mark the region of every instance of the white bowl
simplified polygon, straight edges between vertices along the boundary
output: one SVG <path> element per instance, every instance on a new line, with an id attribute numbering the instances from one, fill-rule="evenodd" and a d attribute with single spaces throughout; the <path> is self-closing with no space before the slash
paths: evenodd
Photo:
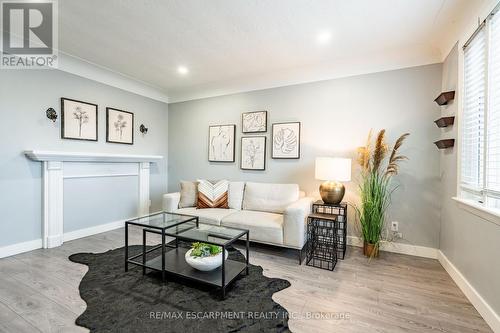
<path id="1" fill-rule="evenodd" d="M 198 270 L 203 271 L 210 271 L 216 269 L 222 265 L 222 253 L 213 256 L 203 257 L 194 257 L 190 255 L 193 249 L 191 249 L 186 252 L 185 257 L 186 262 L 192 267 Z M 225 254 L 225 259 L 229 258 L 228 257 L 228 253 L 226 249 Z"/>

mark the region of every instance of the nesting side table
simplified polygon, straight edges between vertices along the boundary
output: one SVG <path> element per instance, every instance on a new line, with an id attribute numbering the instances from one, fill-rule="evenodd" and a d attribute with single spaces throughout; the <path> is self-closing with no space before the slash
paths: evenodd
<path id="1" fill-rule="evenodd" d="M 313 203 L 312 213 L 308 217 L 307 231 L 306 260 L 307 265 L 330 270 L 334 269 L 338 259 L 344 259 L 346 250 L 347 240 L 347 204 L 343 203 L 337 205 L 327 204 L 320 200 Z"/>

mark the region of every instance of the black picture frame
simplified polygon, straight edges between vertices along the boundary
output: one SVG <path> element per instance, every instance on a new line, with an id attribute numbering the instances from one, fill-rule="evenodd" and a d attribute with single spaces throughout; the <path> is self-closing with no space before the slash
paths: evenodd
<path id="1" fill-rule="evenodd" d="M 106 142 L 111 143 L 124 144 L 133 145 L 134 143 L 134 134 L 135 128 L 134 121 L 135 123 L 134 117 L 134 113 L 132 112 L 127 111 L 119 109 L 112 107 L 106 107 Z M 110 110 L 128 114 L 130 114 L 132 118 L 131 124 L 132 122 L 131 135 L 131 142 L 115 141 L 111 140 L 109 136 L 109 124 L 110 126 L 109 119 L 109 112 Z"/>
<path id="2" fill-rule="evenodd" d="M 240 169 L 242 170 L 255 171 L 265 171 L 266 169 L 266 159 L 267 153 L 266 155 L 267 149 L 267 137 L 265 136 L 242 136 L 240 140 Z M 264 139 L 263 163 L 263 167 L 261 168 L 244 168 L 243 165 L 243 143 L 244 139 L 251 139 L 254 138 Z"/>
<path id="3" fill-rule="evenodd" d="M 301 153 L 301 122 L 296 121 L 294 122 L 288 122 L 274 123 L 272 124 L 271 137 L 271 158 L 274 159 L 300 159 Z M 274 137 L 275 131 L 275 126 L 278 125 L 285 125 L 287 124 L 298 124 L 298 145 L 297 156 L 295 157 L 291 157 L 275 156 L 274 147 L 275 135 Z"/>
<path id="4" fill-rule="evenodd" d="M 241 118 L 242 133 L 244 134 L 259 133 L 266 133 L 268 128 L 268 111 L 262 110 L 263 111 L 258 111 L 246 112 L 242 113 Z M 250 114 L 254 114 L 257 113 L 264 113 L 265 115 L 265 121 L 264 130 L 260 131 L 245 131 L 244 120 L 245 115 Z"/>
<path id="5" fill-rule="evenodd" d="M 208 138 L 208 143 L 207 147 L 208 149 L 207 153 L 208 160 L 209 162 L 220 163 L 234 163 L 235 161 L 236 149 L 236 125 L 234 124 L 223 124 L 221 125 L 209 125 Z M 232 159 L 230 160 L 223 160 L 211 159 L 211 139 L 210 134 L 211 130 L 210 129 L 215 127 L 232 127 L 233 144 L 232 145 Z"/>
<path id="6" fill-rule="evenodd" d="M 75 140 L 84 141 L 94 141 L 94 142 L 98 141 L 98 105 L 93 103 L 83 101 L 64 97 L 60 97 L 61 111 L 61 139 Z M 82 138 L 67 136 L 65 132 L 66 128 L 66 119 L 65 114 L 67 110 L 65 110 L 65 101 L 67 101 L 84 104 L 89 105 L 95 107 L 95 139 Z"/>

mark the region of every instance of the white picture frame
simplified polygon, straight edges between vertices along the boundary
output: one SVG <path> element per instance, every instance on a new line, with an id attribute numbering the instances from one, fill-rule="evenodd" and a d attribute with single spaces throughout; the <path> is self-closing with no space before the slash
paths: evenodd
<path id="1" fill-rule="evenodd" d="M 266 136 L 248 136 L 241 138 L 241 151 L 240 168 L 243 170 L 265 170 L 266 162 Z"/>
<path id="2" fill-rule="evenodd" d="M 231 163 L 235 162 L 235 147 L 236 125 L 232 124 L 227 125 L 213 125 L 209 126 L 208 151 L 208 158 L 209 162 L 224 162 Z"/>
<path id="3" fill-rule="evenodd" d="M 284 123 L 276 123 L 272 124 L 272 159 L 300 159 L 300 140 L 301 122 L 286 122 Z"/>

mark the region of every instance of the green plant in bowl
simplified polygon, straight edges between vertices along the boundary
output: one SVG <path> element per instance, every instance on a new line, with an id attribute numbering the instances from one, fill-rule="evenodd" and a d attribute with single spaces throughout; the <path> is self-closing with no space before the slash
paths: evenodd
<path id="1" fill-rule="evenodd" d="M 206 257 L 213 256 L 217 255 L 222 252 L 222 248 L 219 246 L 209 244 L 201 242 L 196 242 L 192 244 L 192 251 L 190 252 L 190 256 L 195 257 Z"/>

